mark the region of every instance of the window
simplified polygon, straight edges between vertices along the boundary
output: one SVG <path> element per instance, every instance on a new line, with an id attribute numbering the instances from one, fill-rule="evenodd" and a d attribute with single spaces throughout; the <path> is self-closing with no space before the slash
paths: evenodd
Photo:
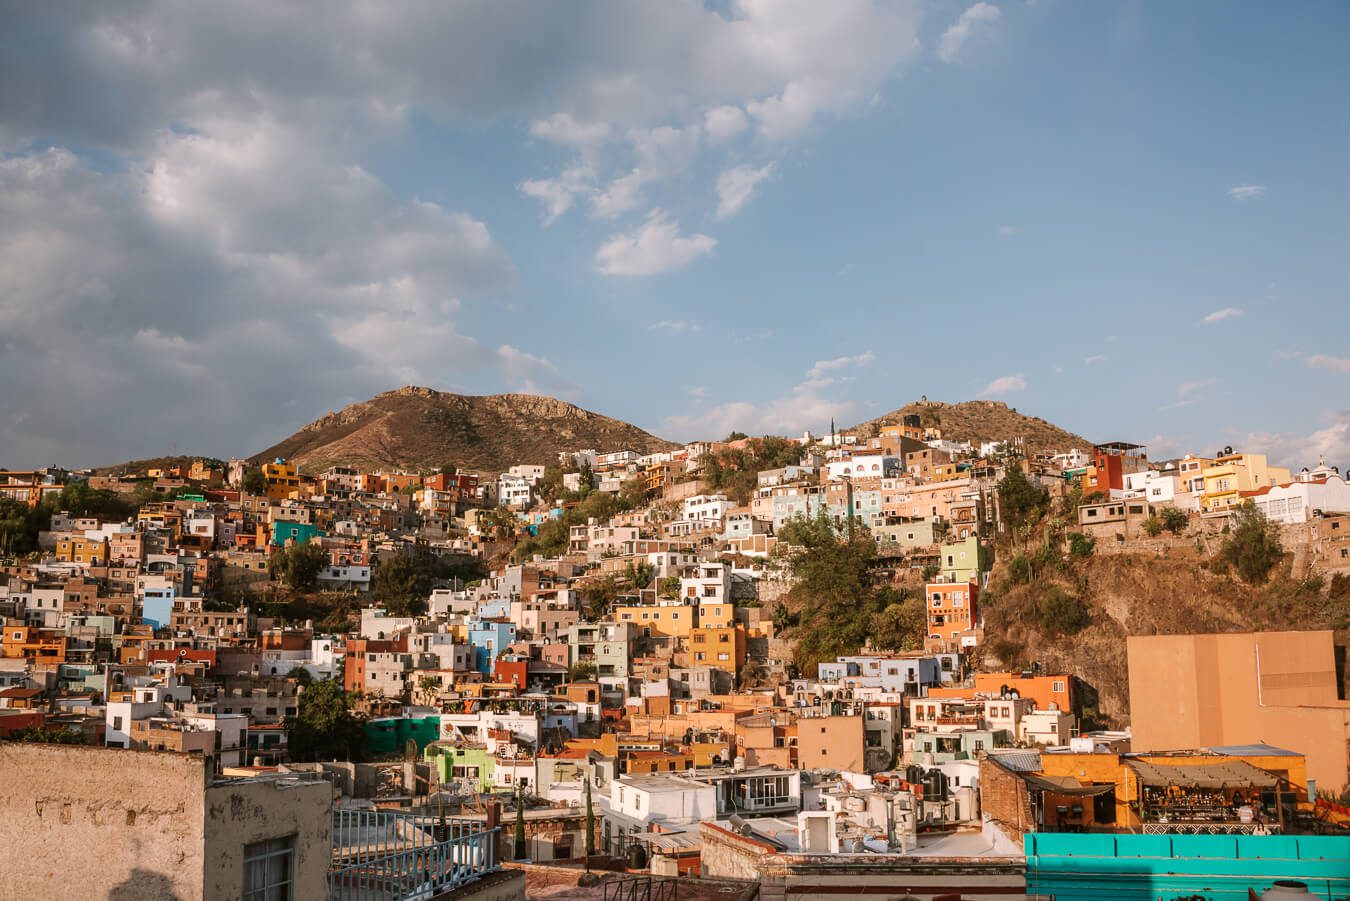
<path id="1" fill-rule="evenodd" d="M 243 900 L 248 901 L 290 901 L 292 897 L 294 836 L 245 845 Z"/>
<path id="2" fill-rule="evenodd" d="M 1052 681 L 1052 691 L 1057 693 L 1061 693 L 1065 691 L 1065 683 L 1062 681 Z"/>

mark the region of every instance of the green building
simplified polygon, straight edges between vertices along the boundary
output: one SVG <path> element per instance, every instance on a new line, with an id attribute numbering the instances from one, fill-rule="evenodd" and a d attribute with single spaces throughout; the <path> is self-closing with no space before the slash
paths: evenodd
<path id="1" fill-rule="evenodd" d="M 436 769 L 438 780 L 442 785 L 459 784 L 471 780 L 480 792 L 489 791 L 493 784 L 495 762 L 493 756 L 482 746 L 456 746 L 437 743 L 426 747 L 423 758 Z"/>
<path id="2" fill-rule="evenodd" d="M 426 746 L 438 739 L 440 734 L 440 716 L 431 715 L 423 717 L 387 717 L 368 720 L 361 725 L 367 739 L 367 747 L 372 755 L 401 755 L 409 740 L 416 741 L 419 755 Z"/>

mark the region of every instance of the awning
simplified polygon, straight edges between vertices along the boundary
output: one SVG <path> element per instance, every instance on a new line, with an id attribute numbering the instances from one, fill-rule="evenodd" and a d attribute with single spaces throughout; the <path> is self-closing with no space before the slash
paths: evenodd
<path id="1" fill-rule="evenodd" d="M 1127 760 L 1127 765 L 1136 773 L 1143 784 L 1151 786 L 1173 786 L 1212 789 L 1228 787 L 1250 787 L 1273 788 L 1278 784 L 1278 777 L 1239 759 L 1228 759 L 1223 761 L 1192 765 L 1155 764 L 1137 760 Z"/>
<path id="2" fill-rule="evenodd" d="M 647 831 L 628 835 L 629 839 L 647 843 L 664 851 L 676 853 L 695 851 L 701 849 L 701 840 L 687 833 L 681 832 L 668 832 L 662 833 Z"/>
<path id="3" fill-rule="evenodd" d="M 1071 776 L 1050 776 L 1027 773 L 1017 773 L 1025 781 L 1030 789 L 1044 791 L 1064 796 L 1087 797 L 1101 795 L 1111 791 L 1115 788 L 1115 784 L 1099 785 L 1083 785 Z"/>

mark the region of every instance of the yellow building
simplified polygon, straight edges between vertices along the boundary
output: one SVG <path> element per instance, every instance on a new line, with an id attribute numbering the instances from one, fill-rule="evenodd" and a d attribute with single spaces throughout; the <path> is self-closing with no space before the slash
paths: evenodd
<path id="1" fill-rule="evenodd" d="M 640 605 L 620 606 L 615 608 L 614 617 L 615 621 L 634 623 L 641 637 L 688 637 L 695 625 L 696 613 L 694 608 L 681 604 L 668 604 L 666 605 Z"/>
<path id="2" fill-rule="evenodd" d="M 56 559 L 61 562 L 74 563 L 93 566 L 106 566 L 110 557 L 107 539 L 93 539 L 73 535 L 59 538 L 57 544 Z"/>
<path id="3" fill-rule="evenodd" d="M 700 604 L 698 608 L 698 626 L 702 628 L 733 627 L 735 623 L 734 605 L 728 602 L 709 604 Z"/>
<path id="4" fill-rule="evenodd" d="M 194 460 L 189 469 L 187 478 L 195 481 L 219 483 L 223 478 L 223 471 L 202 460 Z"/>
<path id="5" fill-rule="evenodd" d="M 727 672 L 735 677 L 745 662 L 746 652 L 746 644 L 744 631 L 734 626 L 724 627 L 698 628 L 691 632 L 689 644 L 689 662 L 692 667 L 707 666 Z"/>
<path id="6" fill-rule="evenodd" d="M 948 463 L 944 464 L 936 464 L 932 466 L 930 481 L 935 482 L 939 482 L 950 481 L 961 477 L 957 464 L 953 463 Z"/>
<path id="7" fill-rule="evenodd" d="M 1265 454 L 1252 454 L 1234 453 L 1217 457 L 1212 465 L 1202 470 L 1203 484 L 1203 494 L 1201 498 L 1201 512 L 1206 513 L 1226 510 L 1240 503 L 1240 492 L 1291 482 L 1292 478 L 1290 469 L 1270 466 Z"/>
<path id="8" fill-rule="evenodd" d="M 278 457 L 274 462 L 265 464 L 261 467 L 262 473 L 267 483 L 267 496 L 272 499 L 286 499 L 299 490 L 300 484 L 297 466 Z"/>

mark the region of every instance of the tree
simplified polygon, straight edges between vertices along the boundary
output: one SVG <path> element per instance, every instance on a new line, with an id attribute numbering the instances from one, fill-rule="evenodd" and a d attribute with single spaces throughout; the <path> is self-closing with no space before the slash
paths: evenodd
<path id="1" fill-rule="evenodd" d="M 1175 507 L 1167 507 L 1162 510 L 1161 517 L 1164 528 L 1168 531 L 1174 534 L 1179 534 L 1185 530 L 1188 525 L 1188 517 L 1185 512 Z"/>
<path id="2" fill-rule="evenodd" d="M 289 587 L 298 591 L 311 591 L 316 586 L 318 575 L 328 563 L 328 556 L 321 544 L 314 542 L 304 542 L 274 551 L 269 560 L 268 567 L 270 576 L 284 580 Z"/>
<path id="3" fill-rule="evenodd" d="M 547 501 L 552 501 L 558 498 L 564 491 L 563 483 L 564 471 L 559 461 L 555 460 L 546 464 L 539 488 L 540 496 Z"/>
<path id="4" fill-rule="evenodd" d="M 1149 517 L 1144 521 L 1143 528 L 1146 534 L 1150 537 L 1157 537 L 1164 529 L 1164 524 L 1161 518 L 1151 512 Z"/>
<path id="5" fill-rule="evenodd" d="M 412 555 L 398 554 L 380 561 L 373 574 L 372 585 L 373 594 L 392 616 L 416 616 L 426 612 L 432 579 L 427 567 L 420 564 Z"/>
<path id="6" fill-rule="evenodd" d="M 646 588 L 651 582 L 655 575 L 655 568 L 650 562 L 642 561 L 634 563 L 630 562 L 624 571 L 624 577 L 630 586 L 636 589 Z"/>
<path id="7" fill-rule="evenodd" d="M 77 731 L 61 728 L 53 728 L 42 725 L 30 725 L 10 739 L 17 742 L 74 745 L 81 745 L 86 743 L 83 734 Z"/>
<path id="8" fill-rule="evenodd" d="M 348 696 L 339 683 L 325 679 L 313 683 L 302 691 L 299 698 L 298 715 L 288 721 L 288 746 L 291 759 L 301 761 L 337 760 L 360 761 L 364 755 L 365 737 L 360 725 L 348 708 Z"/>
<path id="9" fill-rule="evenodd" d="M 591 619 L 600 619 L 608 615 L 614 603 L 623 593 L 619 580 L 614 573 L 610 573 L 600 579 L 591 581 L 580 589 L 580 595 L 586 606 Z"/>
<path id="10" fill-rule="evenodd" d="M 295 680 L 303 687 L 309 686 L 313 681 L 313 677 L 308 669 L 300 665 L 295 665 L 287 674 L 287 678 Z"/>
<path id="11" fill-rule="evenodd" d="M 1037 606 L 1043 630 L 1052 637 L 1061 637 L 1075 634 L 1083 628 L 1089 620 L 1087 608 L 1081 600 L 1055 585 L 1044 592 Z"/>
<path id="12" fill-rule="evenodd" d="M 87 481 L 69 481 L 55 497 L 49 496 L 42 502 L 51 509 L 57 511 L 65 511 L 77 516 L 91 516 L 106 521 L 123 520 L 135 513 L 135 507 L 116 492 L 105 489 L 91 489 Z"/>
<path id="13" fill-rule="evenodd" d="M 260 468 L 251 467 L 245 471 L 241 481 L 241 487 L 244 492 L 251 495 L 263 495 L 267 493 L 267 481 Z"/>
<path id="14" fill-rule="evenodd" d="M 873 616 L 870 632 L 874 644 L 881 649 L 907 651 L 920 649 L 927 633 L 927 613 L 923 598 L 908 592 L 896 592 L 892 589 L 884 589 L 887 602 L 885 607 Z"/>
<path id="15" fill-rule="evenodd" d="M 527 847 L 524 814 L 524 796 L 517 783 L 516 813 L 514 835 L 513 859 L 518 860 L 524 860 L 527 855 Z"/>
<path id="16" fill-rule="evenodd" d="M 595 821 L 591 793 L 591 776 L 588 768 L 586 775 L 584 841 L 587 869 L 589 865 L 589 858 L 595 854 Z"/>
<path id="17" fill-rule="evenodd" d="M 998 489 L 1000 515 L 1004 522 L 1014 529 L 1032 525 L 1040 519 L 1048 509 L 1050 500 L 1048 491 L 1030 480 L 1019 469 L 1009 468 L 1006 474 L 999 484 Z"/>
<path id="18" fill-rule="evenodd" d="M 573 664 L 569 671 L 569 680 L 573 682 L 582 682 L 592 680 L 596 674 L 596 667 L 594 663 L 590 661 L 582 660 Z"/>
<path id="19" fill-rule="evenodd" d="M 746 433 L 734 430 L 733 430 L 723 439 L 725 443 L 730 443 L 743 440 L 749 436 Z"/>
<path id="20" fill-rule="evenodd" d="M 1092 555 L 1095 547 L 1095 540 L 1089 535 L 1079 532 L 1070 532 L 1068 536 L 1070 552 L 1073 556 L 1080 557 L 1088 557 Z"/>
<path id="21" fill-rule="evenodd" d="M 1228 535 L 1221 550 L 1221 556 L 1234 567 L 1242 578 L 1249 583 L 1257 584 L 1265 582 L 1271 570 L 1283 555 L 1283 551 L 1278 530 L 1251 501 L 1246 501 L 1230 514 Z"/>
<path id="22" fill-rule="evenodd" d="M 588 459 L 582 459 L 578 469 L 578 480 L 580 484 L 580 492 L 584 495 L 590 493 L 594 488 L 594 474 L 592 465 Z"/>
<path id="23" fill-rule="evenodd" d="M 429 675 L 425 675 L 420 677 L 417 684 L 419 693 L 425 703 L 429 704 L 433 702 L 438 695 L 441 687 L 440 682 L 436 677 Z"/>
<path id="24" fill-rule="evenodd" d="M 680 588 L 680 580 L 678 576 L 667 576 L 659 580 L 658 587 L 658 594 L 664 598 L 674 599 L 678 597 Z"/>
<path id="25" fill-rule="evenodd" d="M 0 497 L 0 556 L 17 555 L 24 555 L 37 551 L 39 533 L 48 529 L 50 525 L 50 510 L 44 506 L 31 508 L 25 503 L 6 497 Z"/>

